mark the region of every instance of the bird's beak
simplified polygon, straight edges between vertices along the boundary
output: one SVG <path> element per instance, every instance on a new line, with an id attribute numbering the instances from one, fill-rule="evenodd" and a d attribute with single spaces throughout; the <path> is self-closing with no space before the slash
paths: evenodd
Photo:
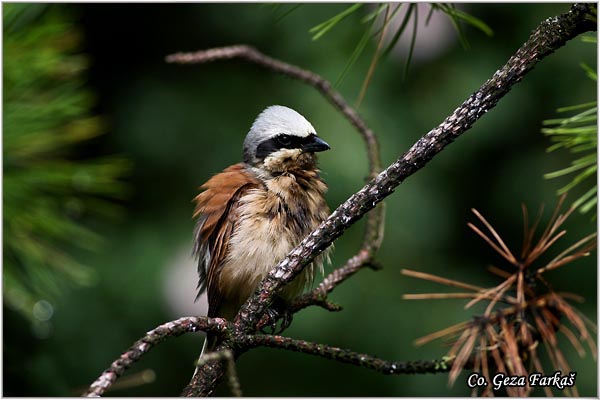
<path id="1" fill-rule="evenodd" d="M 302 150 L 306 152 L 318 152 L 325 151 L 330 149 L 330 146 L 325 141 L 318 137 L 319 136 L 313 135 L 311 141 L 302 145 Z"/>

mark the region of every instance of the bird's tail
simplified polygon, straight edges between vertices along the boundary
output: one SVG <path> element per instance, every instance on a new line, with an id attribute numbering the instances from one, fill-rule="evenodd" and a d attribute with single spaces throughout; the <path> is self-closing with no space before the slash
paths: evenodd
<path id="1" fill-rule="evenodd" d="M 218 337 L 214 335 L 208 333 L 204 341 L 201 353 L 197 362 L 199 363 L 203 356 L 208 353 L 212 351 L 217 347 L 218 341 L 217 342 Z M 193 376 L 195 376 L 199 371 L 199 366 L 197 365 L 194 372 Z"/>
<path id="2" fill-rule="evenodd" d="M 209 334 L 207 334 L 203 346 L 200 356 L 201 357 L 205 354 L 215 349 L 217 344 L 217 336 Z"/>

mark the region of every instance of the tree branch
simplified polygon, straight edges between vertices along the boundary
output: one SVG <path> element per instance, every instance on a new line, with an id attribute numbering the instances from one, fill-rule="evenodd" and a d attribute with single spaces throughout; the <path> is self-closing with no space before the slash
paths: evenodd
<path id="1" fill-rule="evenodd" d="M 430 361 L 422 360 L 410 362 L 392 361 L 384 360 L 367 354 L 354 352 L 346 349 L 279 336 L 269 335 L 245 335 L 237 338 L 237 343 L 247 349 L 261 346 L 281 349 L 299 352 L 306 354 L 314 355 L 344 363 L 368 368 L 384 374 L 416 374 L 448 372 L 452 366 L 451 360 L 434 360 Z"/>
<path id="2" fill-rule="evenodd" d="M 325 278 L 319 286 L 310 292 L 298 297 L 290 306 L 290 311 L 295 313 L 311 305 L 316 305 L 331 311 L 340 311 L 341 307 L 327 300 L 327 295 L 335 289 L 338 285 L 346 280 L 365 266 L 369 266 L 373 269 L 377 270 L 381 267 L 372 261 L 372 255 L 368 250 L 363 248 L 358 254 L 348 260 L 344 266 L 336 269 Z"/>
<path id="3" fill-rule="evenodd" d="M 240 383 L 237 374 L 235 366 L 235 356 L 233 352 L 228 348 L 220 351 L 209 352 L 203 355 L 198 361 L 197 365 L 202 366 L 206 365 L 213 361 L 218 360 L 224 360 L 227 364 L 227 373 L 229 378 L 228 381 L 231 392 L 234 397 L 242 397 L 242 393 Z"/>
<path id="4" fill-rule="evenodd" d="M 185 333 L 201 331 L 209 332 L 223 335 L 227 330 L 228 323 L 223 319 L 219 318 L 197 317 L 184 317 L 177 320 L 166 323 L 148 332 L 144 337 L 137 341 L 105 370 L 96 381 L 94 381 L 83 395 L 85 397 L 96 397 L 100 396 L 130 367 L 155 346 L 170 337 L 177 337 Z"/>

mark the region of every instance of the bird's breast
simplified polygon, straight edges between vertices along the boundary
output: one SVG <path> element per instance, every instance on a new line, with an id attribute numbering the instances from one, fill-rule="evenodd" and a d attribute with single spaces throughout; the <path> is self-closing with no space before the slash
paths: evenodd
<path id="1" fill-rule="evenodd" d="M 238 211 L 239 218 L 229 244 L 228 255 L 222 268 L 220 280 L 220 287 L 224 297 L 242 304 L 253 292 L 258 284 L 301 240 L 318 226 L 328 215 L 329 211 L 323 196 L 327 186 L 319 179 L 303 180 L 293 175 L 284 175 L 266 181 L 264 187 L 249 190 L 240 200 Z M 305 285 L 313 279 L 315 263 L 322 270 L 322 259 L 318 259 L 283 290 L 282 295 L 289 300 L 302 292 Z"/>

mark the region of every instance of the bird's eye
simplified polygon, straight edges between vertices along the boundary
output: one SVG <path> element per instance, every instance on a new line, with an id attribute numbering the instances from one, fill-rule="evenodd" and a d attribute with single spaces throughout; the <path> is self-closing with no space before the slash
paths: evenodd
<path id="1" fill-rule="evenodd" d="M 292 138 L 288 135 L 283 134 L 278 136 L 278 141 L 281 146 L 288 146 L 292 144 Z"/>

